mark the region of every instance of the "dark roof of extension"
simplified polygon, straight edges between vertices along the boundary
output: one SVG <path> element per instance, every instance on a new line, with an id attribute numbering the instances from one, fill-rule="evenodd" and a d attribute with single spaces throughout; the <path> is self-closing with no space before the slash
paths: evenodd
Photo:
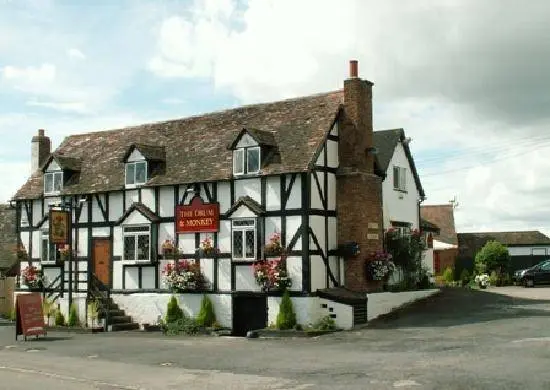
<path id="1" fill-rule="evenodd" d="M 422 219 L 436 225 L 440 230 L 439 234 L 434 235 L 434 238 L 447 244 L 458 245 L 458 240 L 455 228 L 454 215 L 454 209 L 452 204 L 445 204 L 443 205 L 422 205 L 420 209 Z"/>
<path id="2" fill-rule="evenodd" d="M 489 241 L 497 241 L 507 246 L 523 246 L 550 245 L 550 238 L 539 231 L 512 231 L 508 232 L 489 232 L 459 233 L 458 235 L 459 251 L 461 257 L 468 258 L 474 258 L 477 252 Z"/>
<path id="3" fill-rule="evenodd" d="M 387 172 L 389 165 L 394 153 L 395 149 L 399 142 L 406 139 L 404 130 L 400 128 L 401 129 L 380 130 L 374 131 L 374 146 L 379 150 L 377 155 L 380 168 L 385 172 Z M 425 197 L 425 193 L 421 184 L 420 180 L 408 143 L 402 143 L 403 147 L 409 163 L 417 188 L 421 197 Z"/>
<path id="4" fill-rule="evenodd" d="M 270 103 L 251 105 L 189 118 L 153 123 L 120 129 L 68 136 L 56 150 L 56 154 L 78 159 L 81 163 L 79 179 L 63 189 L 62 195 L 105 192 L 124 189 L 124 158 L 132 145 L 146 145 L 165 149 L 165 168 L 163 172 L 151 178 L 146 185 L 153 186 L 224 180 L 232 177 L 232 152 L 228 148 L 243 128 L 248 129 L 253 136 L 261 137 L 263 142 L 276 144 L 280 158 L 262 168 L 262 174 L 270 174 L 307 171 L 313 158 L 323 142 L 339 112 L 343 99 L 343 90 Z M 36 172 L 17 192 L 13 199 L 31 199 L 41 197 L 43 192 L 43 172 Z"/>

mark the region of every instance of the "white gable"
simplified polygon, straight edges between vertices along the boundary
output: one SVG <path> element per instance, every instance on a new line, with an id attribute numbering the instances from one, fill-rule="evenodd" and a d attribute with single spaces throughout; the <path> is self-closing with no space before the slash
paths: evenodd
<path id="1" fill-rule="evenodd" d="M 243 134 L 240 140 L 237 145 L 237 148 L 243 147 L 247 147 L 256 146 L 259 144 L 248 134 L 247 133 Z"/>
<path id="2" fill-rule="evenodd" d="M 136 149 L 135 148 L 129 157 L 128 157 L 127 161 L 130 162 L 141 161 L 145 160 L 145 159 L 141 153 Z"/>
<path id="3" fill-rule="evenodd" d="M 231 218 L 253 218 L 257 217 L 257 215 L 245 205 L 242 205 L 239 207 L 232 213 Z"/>
<path id="4" fill-rule="evenodd" d="M 122 223 L 122 225 L 135 225 L 150 224 L 151 222 L 137 210 L 133 210 L 128 216 Z"/>
<path id="5" fill-rule="evenodd" d="M 48 172 L 56 171 L 60 171 L 61 169 L 55 160 L 52 159 L 52 160 L 47 167 L 46 170 Z"/>

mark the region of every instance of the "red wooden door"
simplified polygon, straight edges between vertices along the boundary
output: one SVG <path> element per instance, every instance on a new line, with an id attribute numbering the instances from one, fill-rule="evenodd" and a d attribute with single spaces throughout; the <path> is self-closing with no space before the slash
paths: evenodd
<path id="1" fill-rule="evenodd" d="M 107 286 L 110 286 L 111 266 L 110 256 L 111 250 L 111 243 L 109 239 L 93 239 L 93 248 L 92 252 L 93 260 L 93 272 L 100 281 Z"/>

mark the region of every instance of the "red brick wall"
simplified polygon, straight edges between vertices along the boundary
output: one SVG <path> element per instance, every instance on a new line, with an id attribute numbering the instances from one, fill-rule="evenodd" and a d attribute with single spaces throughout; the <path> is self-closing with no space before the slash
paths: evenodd
<path id="1" fill-rule="evenodd" d="M 340 166 L 337 177 L 338 242 L 342 244 L 347 241 L 354 241 L 358 243 L 361 253 L 357 256 L 345 259 L 345 287 L 355 291 L 367 291 L 374 286 L 367 281 L 365 265 L 365 259 L 368 253 L 383 248 L 382 179 L 374 174 L 374 159 L 372 154 L 367 153 L 367 148 L 373 146 L 372 103 L 372 83 L 358 78 L 352 78 L 344 81 L 344 109 L 339 125 L 339 156 Z"/>

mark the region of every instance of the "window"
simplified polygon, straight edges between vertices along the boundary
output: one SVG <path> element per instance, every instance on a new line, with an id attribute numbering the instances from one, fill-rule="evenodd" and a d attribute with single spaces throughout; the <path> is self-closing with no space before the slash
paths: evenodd
<path id="1" fill-rule="evenodd" d="M 252 174 L 260 172 L 260 146 L 255 146 L 253 147 L 246 147 L 237 149 L 233 153 L 233 172 L 235 175 L 244 174 Z"/>
<path id="2" fill-rule="evenodd" d="M 63 174 L 62 170 L 57 172 L 46 172 L 44 176 L 44 194 L 58 194 L 63 188 Z"/>
<path id="3" fill-rule="evenodd" d="M 130 162 L 126 164 L 126 185 L 136 185 L 145 184 L 147 180 L 147 161 L 141 161 L 139 162 Z"/>
<path id="4" fill-rule="evenodd" d="M 45 263 L 50 262 L 52 263 L 57 261 L 60 257 L 59 248 L 54 244 L 49 244 L 49 234 L 47 231 L 42 233 L 41 248 L 41 262 Z"/>
<path id="5" fill-rule="evenodd" d="M 397 190 L 401 191 L 405 191 L 407 190 L 406 185 L 406 168 L 395 166 L 393 168 L 393 177 L 394 189 Z"/>
<path id="6" fill-rule="evenodd" d="M 128 226 L 123 228 L 123 250 L 124 260 L 146 261 L 150 260 L 150 226 Z"/>
<path id="7" fill-rule="evenodd" d="M 249 260 L 255 260 L 256 248 L 256 223 L 255 219 L 240 219 L 232 221 L 232 253 L 234 259 Z"/>

